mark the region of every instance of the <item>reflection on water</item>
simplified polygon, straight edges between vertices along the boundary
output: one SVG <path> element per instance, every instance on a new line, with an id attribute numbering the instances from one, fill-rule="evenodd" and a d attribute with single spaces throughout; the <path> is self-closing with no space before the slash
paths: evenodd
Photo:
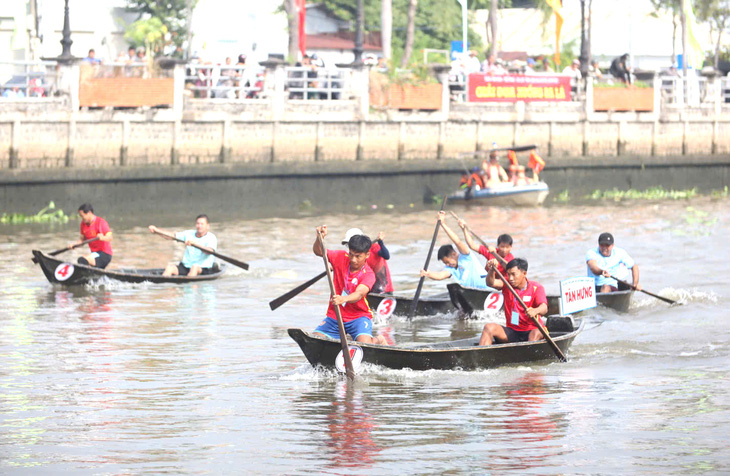
<path id="1" fill-rule="evenodd" d="M 390 267 L 398 292 L 414 291 L 435 224 L 435 210 L 380 211 L 369 215 L 334 214 L 315 218 L 236 220 L 213 223 L 223 252 L 251 263 L 250 272 L 232 268 L 218 281 L 185 285 L 128 284 L 105 281 L 82 287 L 52 287 L 30 259 L 30 248 L 54 249 L 76 235 L 76 229 L 0 229 L 0 473 L 106 473 L 110 474 L 213 473 L 298 474 L 437 474 L 730 473 L 730 452 L 722 436 L 729 432 L 730 390 L 725 371 L 730 354 L 727 307 L 730 288 L 724 236 L 730 232 L 730 209 L 725 201 L 700 200 L 596 207 L 554 207 L 542 209 L 454 207 L 489 244 L 505 231 L 514 237 L 514 253 L 530 261 L 528 275 L 556 293 L 558 280 L 585 273 L 584 253 L 602 231 L 611 230 L 619 244 L 638 261 L 644 288 L 682 300 L 683 306 L 671 306 L 639 293 L 628 315 L 600 308 L 570 349 L 568 363 L 547 362 L 470 372 L 389 370 L 367 365 L 353 385 L 334 373 L 311 370 L 297 345 L 286 334 L 287 327 L 313 328 L 321 319 L 329 292 L 323 280 L 272 313 L 267 302 L 321 272 L 321 260 L 311 255 L 314 225 L 328 223 L 332 247 L 347 229 L 356 225 L 372 235 L 383 230 L 391 254 Z M 459 320 L 453 315 L 390 319 L 376 328 L 400 344 L 434 342 L 476 336 L 486 322 L 504 320 L 502 315 L 482 315 L 472 320 Z M 132 218 L 107 216 L 115 233 L 115 267 L 160 267 L 179 256 L 182 247 L 157 239 Z M 700 216 L 703 233 L 675 233 Z M 426 281 L 422 296 L 444 292 L 444 283 Z M 170 228 L 188 226 L 188 222 L 159 223 Z M 434 257 L 430 269 L 443 268 Z M 437 245 L 447 242 L 441 233 Z"/>

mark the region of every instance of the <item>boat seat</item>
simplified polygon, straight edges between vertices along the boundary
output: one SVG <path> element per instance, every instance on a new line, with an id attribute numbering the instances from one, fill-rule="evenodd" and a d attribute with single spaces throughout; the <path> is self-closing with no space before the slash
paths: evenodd
<path id="1" fill-rule="evenodd" d="M 546 326 L 549 332 L 554 333 L 569 333 L 574 331 L 575 327 L 573 319 L 571 316 L 548 316 L 547 319 Z"/>

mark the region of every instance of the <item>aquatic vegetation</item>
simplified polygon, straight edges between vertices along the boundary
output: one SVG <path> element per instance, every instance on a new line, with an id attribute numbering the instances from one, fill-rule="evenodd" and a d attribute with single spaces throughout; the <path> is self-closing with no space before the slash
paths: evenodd
<path id="1" fill-rule="evenodd" d="M 715 226 L 719 223 L 719 219 L 713 216 L 708 212 L 696 209 L 693 207 L 686 207 L 686 213 L 682 216 L 686 223 L 686 226 L 673 228 L 673 234 L 681 236 L 709 236 Z"/>
<path id="2" fill-rule="evenodd" d="M 64 213 L 61 209 L 55 210 L 55 203 L 52 201 L 37 213 L 33 215 L 27 215 L 20 213 L 13 213 L 9 214 L 4 212 L 0 218 L 0 223 L 5 224 L 18 224 L 41 223 L 67 223 L 69 220 L 69 216 Z"/>
<path id="3" fill-rule="evenodd" d="M 555 202 L 562 203 L 566 203 L 570 201 L 570 194 L 568 189 L 561 191 L 558 195 L 554 200 Z"/>
<path id="4" fill-rule="evenodd" d="M 725 186 L 723 190 L 715 190 L 711 191 L 711 197 L 714 198 L 727 198 L 729 194 L 729 191 L 728 186 Z"/>
<path id="5" fill-rule="evenodd" d="M 667 190 L 660 186 L 651 188 L 641 191 L 632 189 L 626 190 L 620 190 L 616 188 L 606 191 L 596 190 L 585 198 L 595 200 L 611 200 L 615 201 L 630 200 L 648 200 L 667 199 L 678 200 L 694 198 L 699 195 L 697 188 L 682 190 Z"/>

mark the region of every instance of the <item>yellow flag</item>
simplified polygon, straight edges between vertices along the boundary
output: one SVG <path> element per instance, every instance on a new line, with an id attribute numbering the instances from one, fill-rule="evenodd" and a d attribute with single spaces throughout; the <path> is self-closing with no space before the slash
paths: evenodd
<path id="1" fill-rule="evenodd" d="M 546 3 L 554 10 L 556 18 L 556 51 L 554 56 L 554 60 L 557 68 L 559 68 L 560 64 L 560 35 L 563 22 L 563 17 L 561 12 L 562 6 L 562 0 L 546 0 Z"/>
<path id="2" fill-rule="evenodd" d="M 688 51 L 684 52 L 687 57 L 687 65 L 697 70 L 702 68 L 704 60 L 704 53 L 700 44 L 695 34 L 696 28 L 696 20 L 693 12 L 692 5 L 690 0 L 683 0 L 683 8 L 685 16 L 685 20 L 687 31 L 687 35 Z"/>

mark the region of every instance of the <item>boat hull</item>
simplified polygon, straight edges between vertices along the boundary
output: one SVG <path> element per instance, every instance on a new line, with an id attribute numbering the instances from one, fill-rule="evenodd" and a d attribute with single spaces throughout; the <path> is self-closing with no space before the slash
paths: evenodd
<path id="1" fill-rule="evenodd" d="M 416 310 L 414 315 L 424 316 L 451 313 L 456 310 L 447 293 L 444 293 L 439 295 L 423 297 L 419 297 Z M 413 297 L 373 293 L 367 295 L 368 302 L 372 310 L 376 311 L 382 302 L 387 299 L 394 299 L 396 302 L 392 315 L 401 316 L 405 316 L 409 315 L 411 306 L 413 302 Z"/>
<path id="2" fill-rule="evenodd" d="M 543 182 L 540 183 L 520 186 L 511 186 L 492 188 L 486 188 L 474 191 L 459 190 L 449 195 L 449 201 L 465 201 L 477 203 L 486 203 L 497 206 L 537 206 L 542 204 L 545 200 L 549 193 L 549 187 Z"/>
<path id="3" fill-rule="evenodd" d="M 597 305 L 612 309 L 618 312 L 624 313 L 628 312 L 630 307 L 632 298 L 634 291 L 630 290 L 607 293 L 596 293 Z M 559 303 L 560 295 L 547 295 L 548 303 L 548 314 L 560 314 Z"/>
<path id="4" fill-rule="evenodd" d="M 363 362 L 394 369 L 433 370 L 448 370 L 457 369 L 468 370 L 492 368 L 506 365 L 556 359 L 554 351 L 546 340 L 486 346 L 478 346 L 478 336 L 470 339 L 410 347 L 400 346 L 386 346 L 356 343 L 363 349 Z M 331 368 L 335 366 L 335 360 L 341 349 L 340 341 L 304 331 L 300 329 L 288 329 L 288 334 L 298 344 L 311 365 Z M 556 326 L 564 331 L 557 330 L 555 325 L 551 326 L 552 315 L 547 321 L 553 340 L 563 353 L 567 352 L 575 337 L 583 330 L 585 320 L 567 317 L 559 318 L 562 322 Z M 568 326 L 564 323 L 566 319 L 576 323 Z"/>
<path id="5" fill-rule="evenodd" d="M 109 270 L 60 260 L 34 249 L 32 252 L 49 282 L 65 286 L 72 285 L 82 285 L 103 278 L 107 278 L 123 282 L 134 283 L 150 282 L 155 283 L 173 283 L 180 284 L 203 281 L 210 281 L 218 278 L 226 271 L 224 266 L 217 273 L 192 277 L 184 276 L 162 276 L 164 269 L 159 268 L 153 269 L 117 269 Z"/>

